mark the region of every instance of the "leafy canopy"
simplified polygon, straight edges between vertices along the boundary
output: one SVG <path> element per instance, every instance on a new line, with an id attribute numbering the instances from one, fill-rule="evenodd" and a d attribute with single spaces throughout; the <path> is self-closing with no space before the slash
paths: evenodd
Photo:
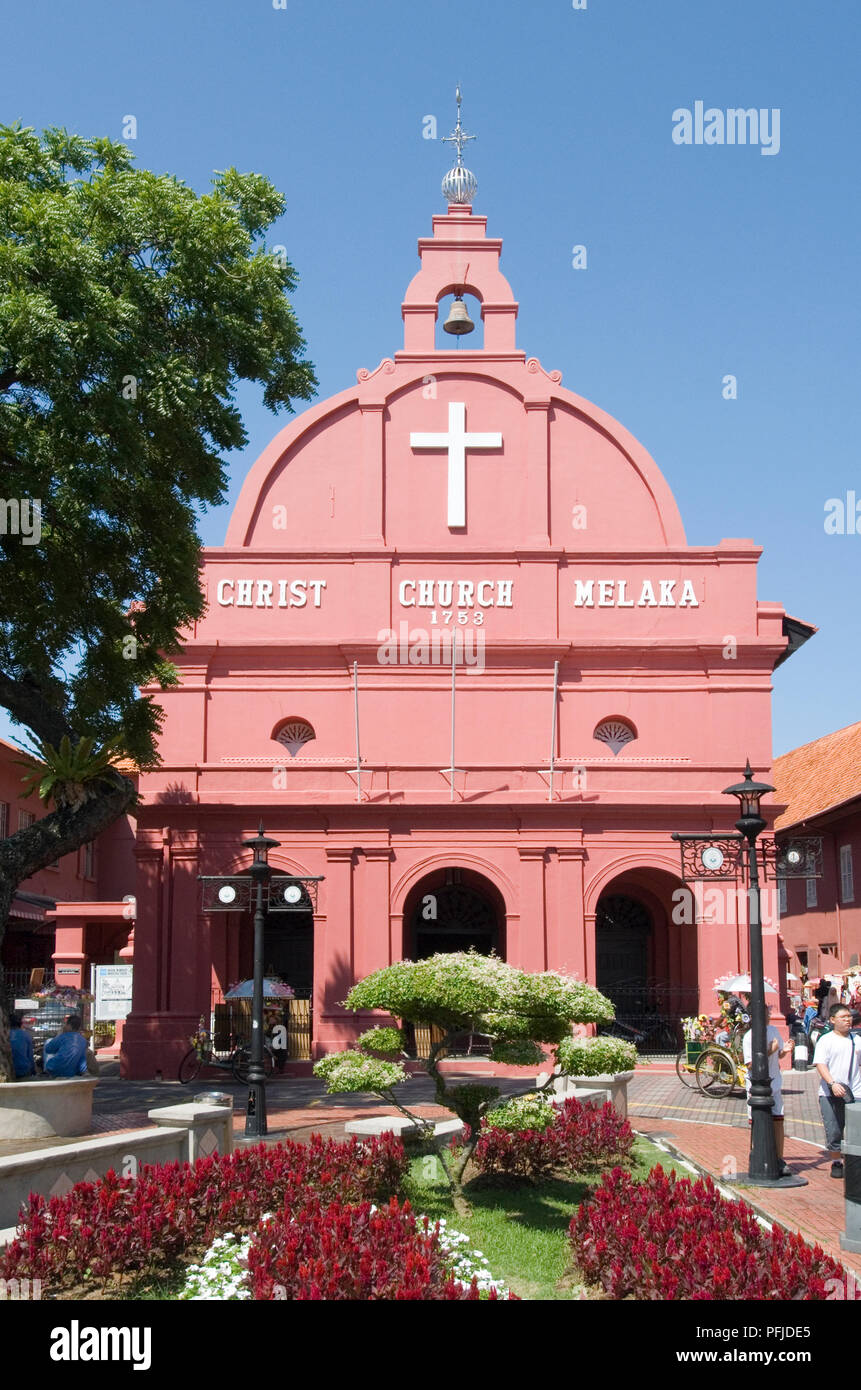
<path id="1" fill-rule="evenodd" d="M 571 1023 L 610 1022 L 614 1017 L 611 1003 L 588 983 L 554 972 L 530 973 L 509 965 L 496 957 L 470 952 L 441 953 L 419 962 L 403 961 L 383 968 L 352 987 L 344 1004 L 351 1009 L 384 1009 L 402 1021 L 437 1025 L 447 1031 L 459 1028 L 488 1033 L 501 1043 L 524 1040 L 556 1044 L 570 1034 Z"/>
<path id="2" fill-rule="evenodd" d="M 35 688 L 72 730 L 85 731 L 106 747 L 120 730 L 124 749 L 144 765 L 152 761 L 160 713 L 139 687 L 176 680 L 166 656 L 178 650 L 178 633 L 202 613 L 196 516 L 224 499 L 223 453 L 247 442 L 233 393 L 239 379 L 261 382 L 265 404 L 272 410 L 312 396 L 315 380 L 287 294 L 297 281 L 287 257 L 264 248 L 263 233 L 284 210 L 284 198 L 263 176 L 228 169 L 214 177 L 212 191 L 200 196 L 175 177 L 136 169 L 126 145 L 50 129 L 42 137 L 17 125 L 0 127 L 0 504 L 14 498 L 40 504 L 41 524 L 0 535 L 0 691 L 17 718 L 23 706 L 12 698 Z"/>

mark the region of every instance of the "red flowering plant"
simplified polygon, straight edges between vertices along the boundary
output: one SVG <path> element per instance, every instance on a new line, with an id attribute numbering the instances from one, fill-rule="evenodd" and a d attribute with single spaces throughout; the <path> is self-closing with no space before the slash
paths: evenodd
<path id="1" fill-rule="evenodd" d="M 493 1177 L 537 1181 L 556 1173 L 578 1173 L 629 1161 L 635 1137 L 628 1121 L 620 1116 L 611 1102 L 598 1107 L 571 1097 L 560 1107 L 551 1107 L 550 1121 L 538 1128 L 506 1124 L 508 1105 L 490 1112 L 484 1120 L 474 1155 L 474 1162 L 482 1174 Z M 522 1113 L 527 1126 L 542 1118 L 534 1104 L 528 1111 L 523 1102 L 542 1099 L 538 1096 L 521 1098 L 511 1104 L 517 1114 Z"/>
<path id="2" fill-rule="evenodd" d="M 824 1300 L 835 1287 L 848 1288 L 846 1270 L 818 1246 L 809 1246 L 798 1233 L 788 1234 L 778 1227 L 765 1229 L 748 1203 L 724 1199 L 710 1178 L 693 1180 L 668 1175 L 658 1165 L 644 1182 L 636 1182 L 618 1168 L 607 1174 L 573 1218 L 569 1227 L 575 1263 L 585 1279 L 614 1299 L 671 1300 Z"/>
<path id="3" fill-rule="evenodd" d="M 351 1206 L 338 1199 L 327 1203 L 316 1195 L 309 1195 L 301 1207 L 285 1210 L 262 1222 L 253 1236 L 247 1258 L 249 1277 L 255 1300 L 283 1299 L 295 1301 L 477 1301 L 481 1295 L 475 1277 L 467 1286 L 452 1274 L 450 1259 L 441 1247 L 439 1228 L 417 1219 L 407 1202 L 401 1207 L 395 1198 L 380 1209 L 367 1202 Z M 497 1291 L 492 1287 L 487 1298 L 497 1301 Z"/>
<path id="4" fill-rule="evenodd" d="M 313 1135 L 307 1145 L 289 1141 L 268 1147 L 264 1145 L 198 1160 L 195 1164 L 144 1165 L 137 1179 L 118 1177 L 112 1170 L 96 1183 L 77 1183 L 66 1196 L 48 1198 L 32 1193 L 19 1222 L 16 1238 L 0 1254 L 0 1278 L 39 1277 L 48 1289 L 80 1284 L 86 1276 L 107 1281 L 112 1277 L 171 1268 L 183 1253 L 201 1248 L 222 1231 L 250 1232 L 268 1211 L 303 1207 L 315 1196 L 324 1202 L 386 1200 L 400 1188 L 408 1162 L 402 1146 L 393 1136 L 341 1143 Z"/>

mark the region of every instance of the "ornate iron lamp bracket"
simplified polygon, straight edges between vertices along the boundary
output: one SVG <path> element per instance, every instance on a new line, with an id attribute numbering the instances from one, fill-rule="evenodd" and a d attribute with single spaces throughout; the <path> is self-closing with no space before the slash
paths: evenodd
<path id="1" fill-rule="evenodd" d="M 781 881 L 793 878 L 821 878 L 823 873 L 823 843 L 821 837 L 805 836 L 778 840 L 771 838 L 760 841 L 761 860 L 765 876 Z"/>
<path id="2" fill-rule="evenodd" d="M 736 880 L 743 874 L 742 849 L 744 842 L 742 836 L 722 833 L 692 834 L 673 833 L 672 838 L 680 843 L 681 875 L 683 882 L 701 881 Z"/>
<path id="3" fill-rule="evenodd" d="M 317 911 L 317 886 L 323 876 L 302 877 L 275 874 L 264 887 L 264 905 L 268 913 Z M 201 911 L 206 912 L 225 912 L 248 911 L 253 907 L 252 896 L 253 881 L 247 874 L 229 876 L 199 875 L 201 886 Z"/>

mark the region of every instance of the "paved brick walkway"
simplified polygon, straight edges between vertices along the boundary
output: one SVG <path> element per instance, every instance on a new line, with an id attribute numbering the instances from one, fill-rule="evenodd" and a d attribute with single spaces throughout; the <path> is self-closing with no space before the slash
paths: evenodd
<path id="1" fill-rule="evenodd" d="M 844 1183 L 830 1178 L 830 1161 L 823 1148 L 823 1132 L 817 1104 L 818 1073 L 786 1072 L 783 1087 L 786 1116 L 785 1159 L 794 1171 L 808 1180 L 808 1186 L 783 1189 L 731 1187 L 733 1192 L 752 1204 L 766 1217 L 800 1233 L 811 1243 L 819 1243 L 830 1255 L 858 1273 L 859 1259 L 840 1250 L 839 1235 L 845 1226 Z M 674 1071 L 652 1067 L 639 1068 L 629 1088 L 629 1115 L 635 1130 L 666 1142 L 671 1148 L 720 1181 L 746 1169 L 749 1155 L 749 1131 L 746 1102 L 741 1094 L 714 1102 L 680 1083 Z"/>

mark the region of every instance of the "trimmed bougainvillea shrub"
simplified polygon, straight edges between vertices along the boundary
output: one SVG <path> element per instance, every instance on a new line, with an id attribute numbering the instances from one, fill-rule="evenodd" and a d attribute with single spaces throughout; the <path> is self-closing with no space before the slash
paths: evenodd
<path id="1" fill-rule="evenodd" d="M 266 1212 L 303 1206 L 313 1194 L 323 1201 L 387 1200 L 399 1189 L 409 1163 L 401 1143 L 390 1134 L 368 1141 L 334 1142 L 314 1135 L 306 1145 L 289 1141 L 269 1147 L 262 1145 L 200 1160 L 194 1164 L 144 1165 L 137 1179 L 120 1178 L 111 1170 L 98 1182 L 76 1184 L 66 1196 L 47 1198 L 32 1193 L 14 1241 L 0 1255 L 0 1277 L 37 1277 L 51 1290 L 80 1284 L 85 1277 L 102 1279 L 169 1268 L 186 1252 L 203 1246 L 222 1231 L 251 1231 Z"/>
<path id="2" fill-rule="evenodd" d="M 541 1128 L 514 1128 L 514 1124 L 520 1115 L 527 1119 L 532 1112 L 525 1104 L 529 1097 L 523 1099 L 516 1113 L 508 1106 L 500 1107 L 502 1126 L 495 1123 L 495 1110 L 486 1116 L 474 1155 L 474 1163 L 483 1175 L 539 1182 L 555 1173 L 581 1173 L 596 1168 L 626 1162 L 630 1156 L 635 1138 L 628 1120 L 620 1117 L 611 1102 L 599 1107 L 571 1098 L 558 1108 L 550 1124 Z"/>
<path id="3" fill-rule="evenodd" d="M 667 1175 L 658 1165 L 644 1182 L 636 1182 L 619 1168 L 606 1175 L 569 1224 L 575 1263 L 585 1279 L 614 1299 L 675 1300 L 824 1300 L 836 1281 L 846 1288 L 846 1270 L 817 1246 L 811 1248 L 799 1234 L 789 1234 L 776 1227 L 766 1231 L 747 1202 L 724 1200 L 710 1178 L 693 1180 Z"/>
<path id="4" fill-rule="evenodd" d="M 456 1279 L 440 1245 L 439 1231 L 416 1219 L 408 1203 L 401 1207 L 394 1198 L 380 1210 L 368 1202 L 350 1206 L 338 1201 L 327 1203 L 311 1196 L 301 1208 L 283 1212 L 262 1223 L 252 1239 L 247 1259 L 253 1297 L 258 1300 L 333 1301 L 445 1301 L 478 1300 L 481 1296 L 476 1278 L 466 1285 Z M 486 1297 L 496 1302 L 497 1292 L 492 1288 Z"/>

